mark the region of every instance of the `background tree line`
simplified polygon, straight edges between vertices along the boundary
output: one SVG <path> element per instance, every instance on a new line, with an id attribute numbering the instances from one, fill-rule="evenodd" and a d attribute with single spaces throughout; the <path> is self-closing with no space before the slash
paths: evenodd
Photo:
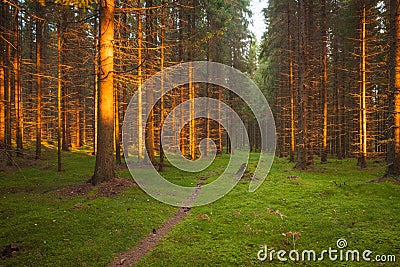
<path id="1" fill-rule="evenodd" d="M 277 154 L 297 162 L 296 167 L 303 169 L 314 163 L 314 156 L 318 155 L 324 164 L 330 155 L 338 158 L 357 157 L 359 166 L 365 168 L 367 157 L 386 156 L 388 160 L 388 173 L 399 174 L 400 146 L 399 49 L 398 40 L 399 4 L 397 0 L 376 1 L 360 0 L 269 1 L 268 7 L 264 10 L 267 26 L 258 56 L 257 44 L 248 29 L 250 14 L 248 0 L 194 0 L 176 1 L 158 0 L 112 1 L 20 1 L 2 1 L 0 8 L 0 143 L 8 165 L 14 165 L 13 157 L 26 157 L 26 147 L 35 146 L 35 158 L 40 159 L 42 144 L 53 145 L 59 150 L 59 170 L 61 170 L 61 150 L 68 151 L 71 147 L 92 146 L 96 161 L 95 173 L 91 181 L 95 184 L 113 177 L 114 162 L 122 163 L 121 127 L 128 101 L 134 93 L 141 94 L 141 86 L 146 79 L 171 65 L 194 60 L 205 60 L 223 63 L 245 72 L 257 82 L 273 105 L 278 137 Z M 226 102 L 244 117 L 253 151 L 260 148 L 260 137 L 255 120 L 238 97 L 224 89 L 211 85 L 189 83 L 162 97 L 155 107 L 146 106 L 151 99 L 139 99 L 137 113 L 140 117 L 147 108 L 152 108 L 145 132 L 138 131 L 131 139 L 139 146 L 144 139 L 149 156 L 137 151 L 138 161 L 148 161 L 162 169 L 164 156 L 160 141 L 160 130 L 166 116 L 173 108 L 186 100 L 201 96 L 212 97 Z M 226 133 L 218 123 L 205 119 L 199 119 L 186 125 L 179 135 L 180 149 L 187 158 L 195 159 L 198 155 L 198 141 L 206 137 L 214 139 L 219 153 L 232 151 Z"/>
<path id="2" fill-rule="evenodd" d="M 14 156 L 24 157 L 28 148 L 35 145 L 35 158 L 40 159 L 42 144 L 52 145 L 66 151 L 88 145 L 93 146 L 93 154 L 98 156 L 93 183 L 113 177 L 113 157 L 118 165 L 122 161 L 121 136 L 121 127 L 127 105 L 132 95 L 141 90 L 141 86 L 146 79 L 169 66 L 182 62 L 197 60 L 208 60 L 227 64 L 245 72 L 249 64 L 247 60 L 253 38 L 248 28 L 250 14 L 248 0 L 227 1 L 219 0 L 192 0 L 178 1 L 156 0 L 112 1 L 108 0 L 97 3 L 92 1 L 16 1 L 1 1 L 0 20 L 1 34 L 0 45 L 0 143 L 9 165 L 14 165 Z M 146 133 L 139 132 L 132 138 L 139 143 L 145 138 L 147 148 L 150 152 L 148 159 L 139 152 L 137 160 L 148 160 L 162 168 L 163 152 L 160 146 L 160 127 L 169 111 L 185 100 L 202 95 L 225 100 L 233 105 L 235 98 L 225 90 L 212 86 L 194 84 L 175 89 L 173 93 L 165 96 L 152 110 L 152 115 L 146 125 Z M 200 119 L 192 124 L 186 125 L 180 136 L 181 150 L 188 158 L 195 158 L 198 152 L 197 141 L 207 136 L 215 140 L 220 154 L 227 139 L 221 126 L 210 120 Z M 147 108 L 146 104 L 151 99 L 140 99 L 138 117 Z M 61 158 L 59 153 L 59 170 L 61 170 Z"/>
<path id="3" fill-rule="evenodd" d="M 291 162 L 297 162 L 296 167 L 305 169 L 314 162 L 314 155 L 320 156 L 322 163 L 326 163 L 328 155 L 338 158 L 357 157 L 359 166 L 364 169 L 367 165 L 366 157 L 387 156 L 389 172 L 393 171 L 393 166 L 399 166 L 398 159 L 394 160 L 399 151 L 398 90 L 399 72 L 398 45 L 399 1 L 344 0 L 284 1 L 270 0 L 268 7 L 264 11 L 267 26 L 262 45 L 260 57 L 260 65 L 255 77 L 258 83 L 268 94 L 270 100 L 273 104 L 278 136 L 277 155 L 282 156 L 289 156 Z"/>

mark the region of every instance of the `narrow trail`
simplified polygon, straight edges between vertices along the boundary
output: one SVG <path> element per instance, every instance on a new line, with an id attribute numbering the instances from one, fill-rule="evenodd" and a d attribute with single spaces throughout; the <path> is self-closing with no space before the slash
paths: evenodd
<path id="1" fill-rule="evenodd" d="M 172 228 L 174 226 L 183 220 L 187 215 L 190 209 L 181 207 L 176 211 L 174 215 L 170 217 L 157 229 L 155 229 L 150 233 L 135 246 L 128 251 L 120 254 L 115 258 L 113 262 L 108 265 L 108 267 L 125 266 L 134 266 L 139 260 L 143 258 L 152 250 L 156 247 L 159 242 Z M 193 194 L 187 200 L 188 203 L 192 203 L 197 197 L 201 189 L 201 187 L 206 179 L 201 179 L 198 184 Z"/>

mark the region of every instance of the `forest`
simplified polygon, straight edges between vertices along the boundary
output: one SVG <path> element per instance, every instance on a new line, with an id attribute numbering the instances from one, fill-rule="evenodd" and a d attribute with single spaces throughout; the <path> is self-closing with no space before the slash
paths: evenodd
<path id="1" fill-rule="evenodd" d="M 399 223 L 400 145 L 400 2 L 396 0 L 140 0 L 2 0 L 0 7 L 0 220 L 1 265 L 8 266 L 157 266 L 259 266 L 262 262 L 257 253 L 265 243 L 286 252 L 334 247 L 374 251 L 374 261 L 393 267 L 400 256 L 400 242 L 395 225 Z M 242 85 L 244 91 L 255 85 L 269 103 L 259 110 L 272 110 L 275 134 L 266 127 L 241 95 L 221 85 L 194 81 L 196 69 L 188 68 L 188 81 L 165 93 L 166 81 L 162 73 L 180 64 L 191 66 L 192 62 L 220 63 L 241 72 L 253 85 Z M 153 199 L 142 185 L 151 180 L 146 171 L 151 166 L 170 183 L 193 189 L 196 194 L 219 179 L 242 149 L 248 150 L 248 159 L 235 174 L 235 188 L 215 202 L 202 205 L 172 207 Z M 181 155 L 189 162 L 212 157 L 213 163 L 199 172 L 180 169 L 167 157 L 163 139 L 164 127 L 183 103 L 190 103 L 188 110 L 180 111 L 181 117 L 172 117 L 171 133 Z M 247 134 L 248 146 L 236 140 L 223 124 L 225 106 L 238 114 Z M 253 22 L 255 4 L 262 7 L 264 30 L 260 41 L 249 28 Z M 216 107 L 207 102 L 206 110 L 196 110 L 194 101 L 205 98 L 219 101 Z M 161 74 L 161 87 L 145 92 L 148 81 Z M 257 193 L 246 192 L 253 181 L 261 179 Z M 344 264 L 370 266 L 367 259 L 361 258 Z M 224 83 L 238 86 L 238 77 L 226 77 Z M 280 256 L 272 259 L 272 251 L 268 264 L 280 266 Z M 265 133 L 273 138 L 274 145 L 264 143 Z M 227 118 L 230 127 L 239 132 L 239 125 Z M 321 264 L 310 259 L 302 263 L 312 267 Z M 276 160 L 263 158 L 264 153 L 273 152 Z M 135 133 L 125 133 L 130 124 L 135 125 Z M 336 263 L 326 258 L 323 265 L 332 266 Z M 269 175 L 265 178 L 258 176 L 260 169 Z M 190 120 L 186 123 L 182 116 L 186 112 Z M 290 257 L 287 263 L 299 261 Z M 339 247 L 339 239 L 347 245 Z"/>
<path id="2" fill-rule="evenodd" d="M 368 157 L 388 157 L 388 173 L 397 173 L 396 150 L 398 135 L 397 130 L 398 98 L 396 86 L 398 71 L 396 57 L 398 53 L 397 16 L 396 2 L 374 1 L 317 1 L 296 3 L 291 1 L 270 1 L 269 8 L 265 10 L 268 26 L 260 56 L 261 62 L 258 77 L 261 81 L 260 86 L 269 88 L 275 111 L 278 139 L 278 155 L 289 155 L 290 161 L 294 161 L 296 156 L 299 168 L 304 168 L 313 163 L 313 155 L 319 155 L 322 162 L 326 162 L 329 155 L 340 159 L 350 157 L 357 157 L 359 166 L 364 169 L 367 165 L 366 161 Z M 302 155 L 295 152 L 301 146 Z"/>

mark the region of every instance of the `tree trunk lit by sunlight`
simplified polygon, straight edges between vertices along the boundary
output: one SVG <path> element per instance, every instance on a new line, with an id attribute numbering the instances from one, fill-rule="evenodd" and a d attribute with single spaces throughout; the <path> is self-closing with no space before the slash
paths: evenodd
<path id="1" fill-rule="evenodd" d="M 95 185 L 105 181 L 111 180 L 114 176 L 113 138 L 114 130 L 114 109 L 113 70 L 114 72 L 113 63 L 114 17 L 114 0 L 103 0 L 100 4 L 100 37 L 99 41 L 100 49 L 100 73 L 98 113 L 98 132 L 96 161 L 94 174 L 90 182 Z"/>
<path id="2" fill-rule="evenodd" d="M 57 35 L 57 159 L 58 171 L 60 172 L 62 169 L 61 155 L 62 143 L 62 111 L 61 107 L 62 103 L 62 95 L 61 66 L 62 68 L 61 59 L 61 30 L 60 15 L 60 11 L 58 8 L 58 12 Z"/>
<path id="3" fill-rule="evenodd" d="M 138 155 L 138 159 L 139 161 L 143 160 L 143 144 L 142 113 L 143 113 L 142 106 L 142 85 L 143 81 L 142 74 L 142 60 L 143 62 L 142 55 L 143 42 L 142 21 L 142 17 L 141 10 L 138 11 L 137 25 L 138 47 L 138 87 L 137 91 L 138 99 L 138 115 L 137 113 L 138 119 Z M 142 7 L 141 6 L 141 0 L 137 0 L 138 8 Z"/>
<path id="4" fill-rule="evenodd" d="M 362 9 L 361 40 L 361 64 L 360 69 L 361 73 L 360 96 L 360 152 L 359 159 L 358 163 L 361 168 L 366 168 L 367 146 L 367 121 L 366 98 L 367 83 L 366 74 L 366 57 L 367 59 L 366 50 L 366 7 L 364 2 Z"/>

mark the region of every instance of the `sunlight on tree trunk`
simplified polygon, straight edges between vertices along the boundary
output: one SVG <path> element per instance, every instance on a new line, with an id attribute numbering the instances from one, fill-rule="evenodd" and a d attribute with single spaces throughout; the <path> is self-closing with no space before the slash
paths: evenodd
<path id="1" fill-rule="evenodd" d="M 289 80 L 288 82 L 290 94 L 290 150 L 289 161 L 294 163 L 295 159 L 295 148 L 296 144 L 295 127 L 295 94 L 293 68 L 293 43 L 291 29 L 292 25 L 290 17 L 290 13 L 289 11 L 288 13 L 288 28 L 289 52 L 289 74 L 288 76 Z M 288 3 L 288 10 L 290 11 L 291 9 L 290 3 Z"/>
<path id="2" fill-rule="evenodd" d="M 114 18 L 114 0 L 103 0 L 100 4 L 100 37 L 99 41 L 100 51 L 100 69 L 99 100 L 98 115 L 99 113 L 98 138 L 96 161 L 95 168 L 93 177 L 91 179 L 91 183 L 96 185 L 102 182 L 111 180 L 115 177 L 114 172 L 113 142 L 114 126 L 114 98 L 113 81 L 114 69 L 113 64 Z"/>
<path id="3" fill-rule="evenodd" d="M 37 110 L 36 133 L 36 159 L 40 159 L 41 155 L 42 129 L 42 89 L 41 91 L 42 83 L 41 63 L 42 37 L 44 20 L 39 16 L 36 20 L 36 72 L 37 78 L 36 76 L 37 88 Z M 40 15 L 42 14 L 40 4 L 36 3 L 37 12 Z"/>
<path id="4" fill-rule="evenodd" d="M 97 151 L 98 125 L 98 102 L 99 96 L 98 98 L 99 76 L 99 44 L 96 37 L 94 41 L 93 65 L 94 74 L 93 81 L 93 84 L 94 82 L 93 89 L 94 115 L 93 122 L 93 155 L 97 155 Z M 94 30 L 94 36 L 98 36 L 99 27 L 98 20 L 99 19 L 95 19 L 93 28 Z"/>
<path id="5" fill-rule="evenodd" d="M 58 171 L 61 172 L 62 168 L 61 154 L 62 146 L 62 79 L 61 74 L 62 76 L 61 67 L 62 69 L 61 54 L 61 31 L 60 14 L 60 10 L 58 7 L 58 21 L 59 19 L 57 26 L 57 112 L 57 153 Z"/>
<path id="6" fill-rule="evenodd" d="M 23 153 L 23 117 L 22 98 L 21 75 L 21 61 L 20 63 L 21 57 L 20 45 L 19 26 L 19 8 L 15 6 L 14 17 L 14 41 L 13 45 L 14 49 L 13 54 L 13 64 L 14 86 L 14 105 L 15 111 L 16 131 L 16 135 L 17 155 L 22 157 Z"/>
<path id="7" fill-rule="evenodd" d="M 137 23 L 138 49 L 138 87 L 137 91 L 138 99 L 138 115 L 137 113 L 138 121 L 137 119 L 138 127 L 138 160 L 141 161 L 143 160 L 143 144 L 142 113 L 143 113 L 142 108 L 143 103 L 142 102 L 142 82 L 143 84 L 142 77 L 142 60 L 143 62 L 142 54 L 143 44 L 142 46 L 143 41 L 142 22 L 142 17 L 141 10 L 139 10 L 138 13 Z M 137 2 L 139 9 L 141 6 L 141 0 L 137 0 L 139 1 Z"/>
<path id="8" fill-rule="evenodd" d="M 361 169 L 366 168 L 367 164 L 366 162 L 367 152 L 367 121 L 366 98 L 367 83 L 366 74 L 366 57 L 367 59 L 366 50 L 366 7 L 364 2 L 362 9 L 362 18 L 361 41 L 361 64 L 360 69 L 361 73 L 360 96 L 360 150 L 359 161 L 358 163 Z"/>

